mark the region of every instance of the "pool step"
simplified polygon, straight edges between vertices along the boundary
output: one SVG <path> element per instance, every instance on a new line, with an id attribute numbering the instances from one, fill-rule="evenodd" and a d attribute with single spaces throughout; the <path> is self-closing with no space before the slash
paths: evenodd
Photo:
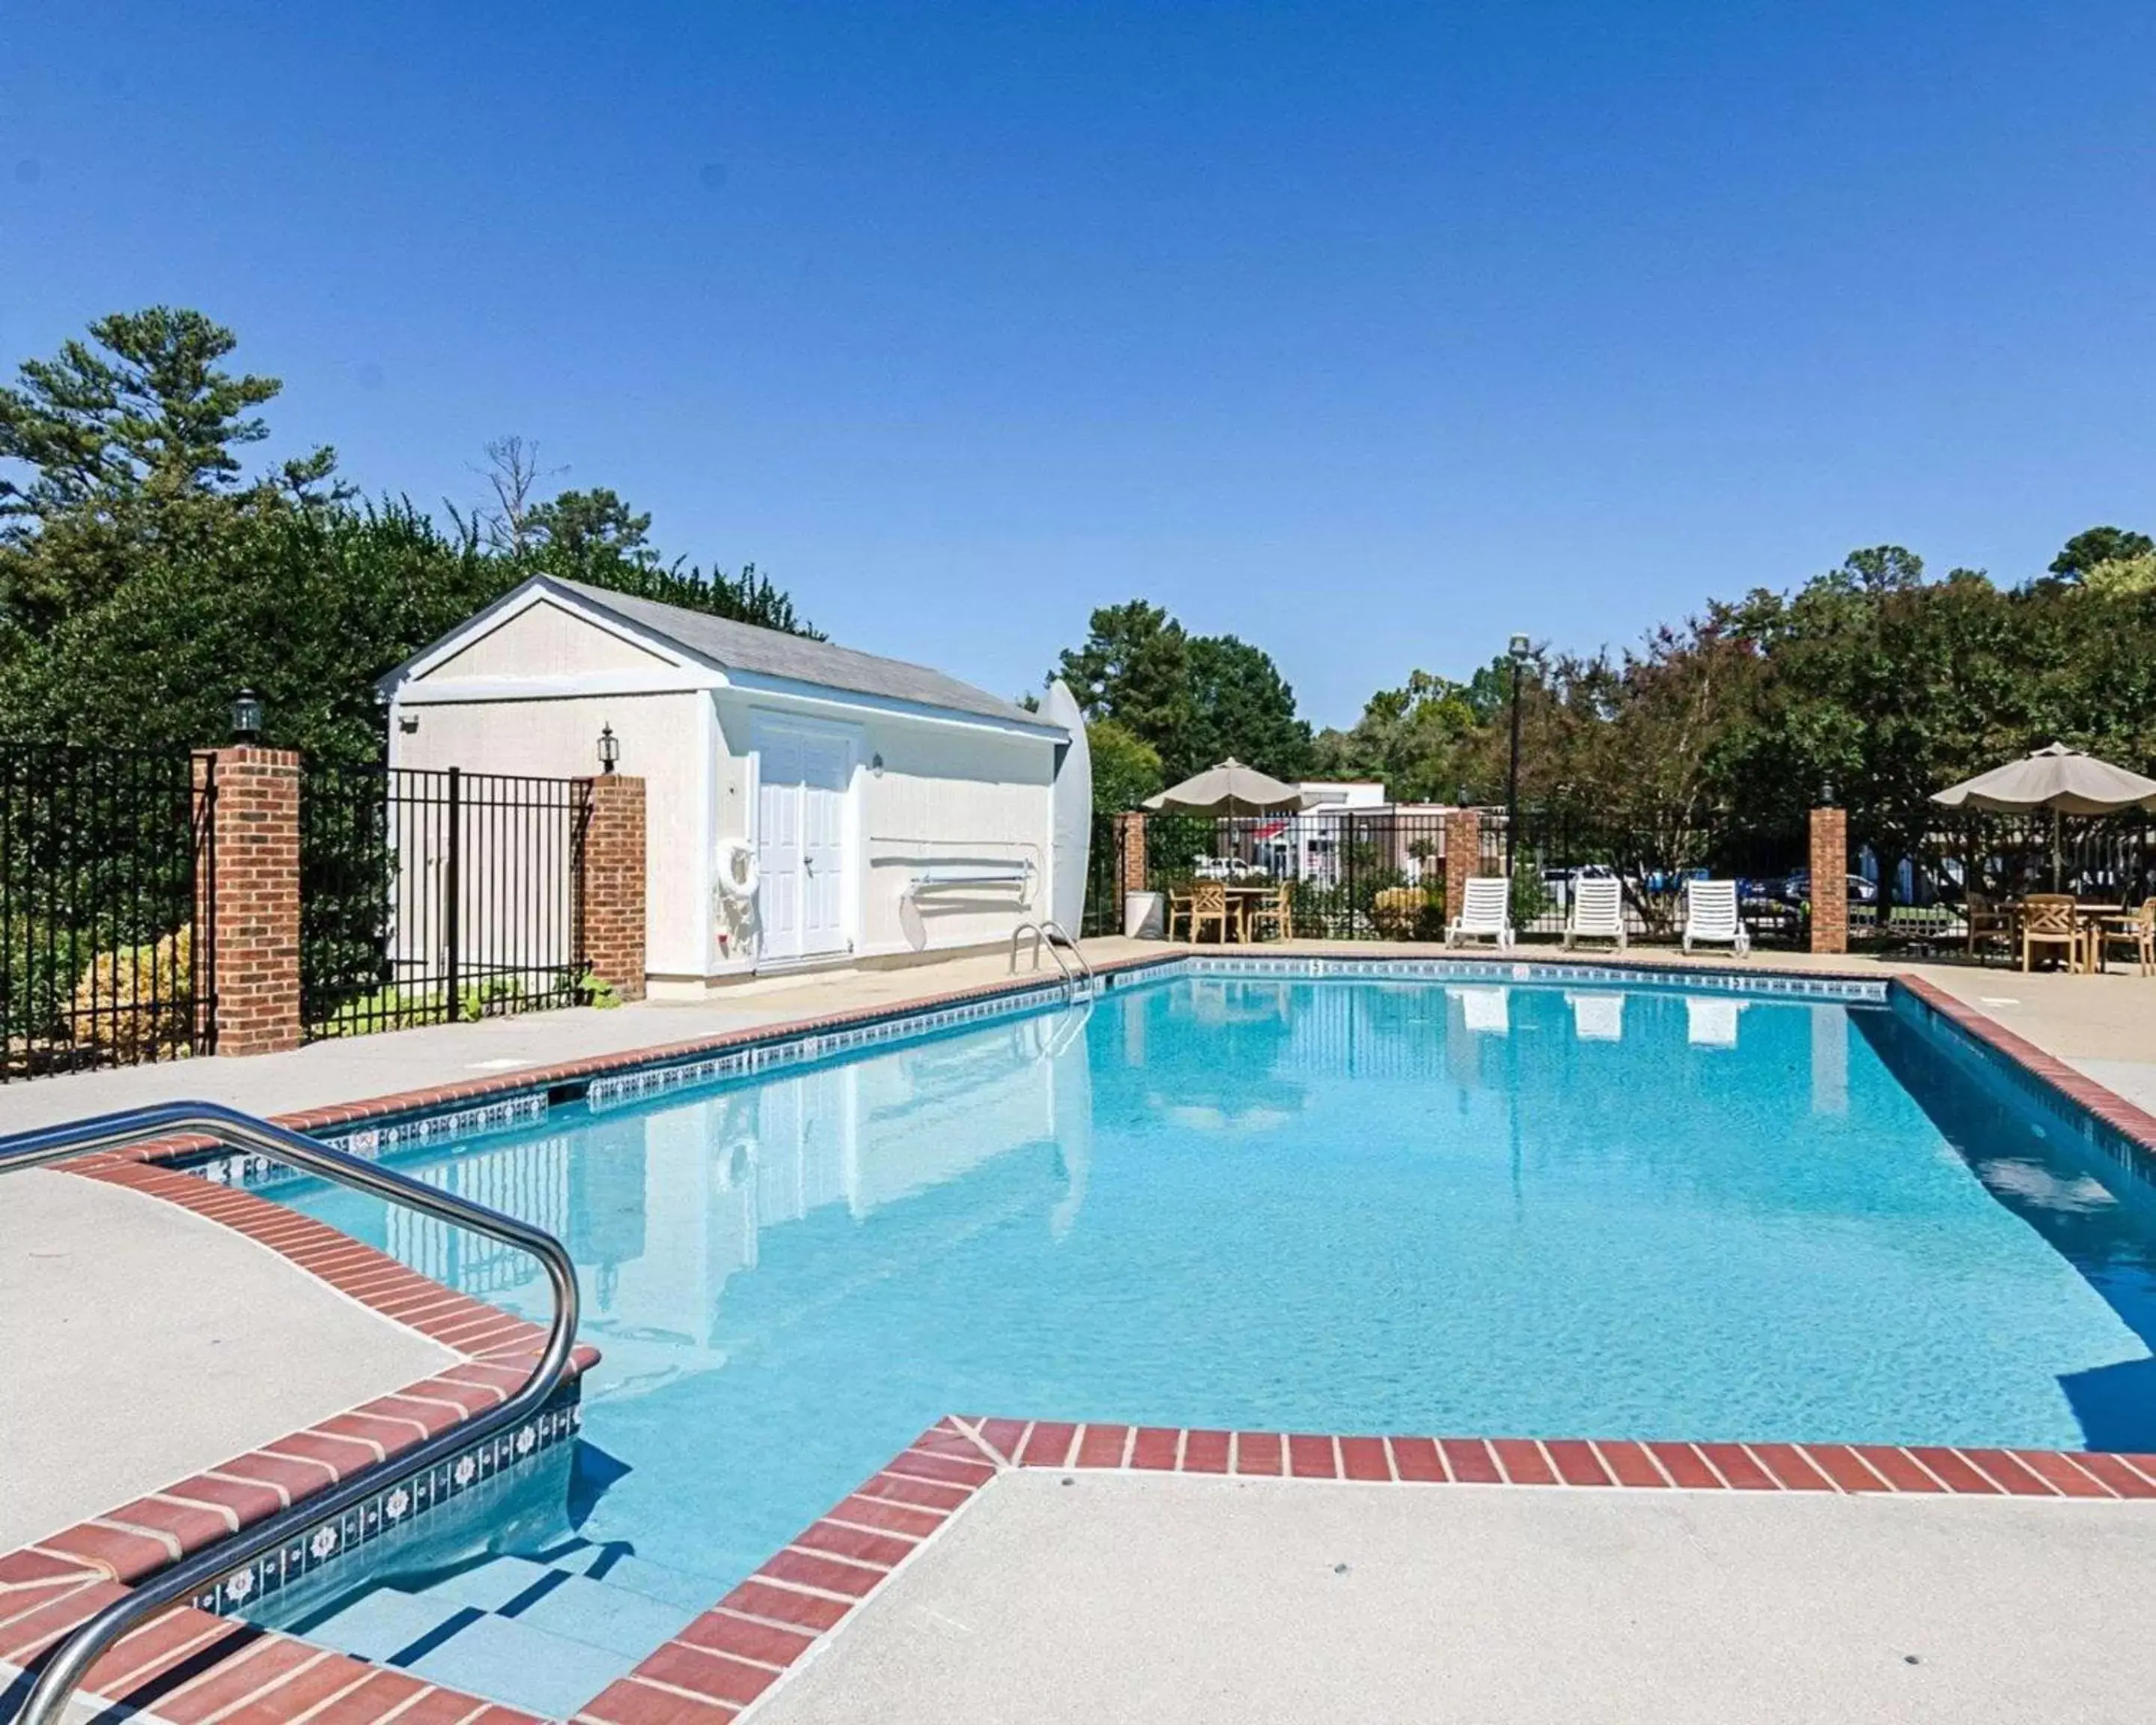
<path id="1" fill-rule="evenodd" d="M 670 1607 L 680 1608 L 693 1616 L 716 1601 L 721 1589 L 708 1578 L 693 1575 L 614 1549 L 609 1562 L 604 1556 L 576 1570 L 578 1574 L 588 1574 L 608 1587 L 650 1599 Z"/>
<path id="2" fill-rule="evenodd" d="M 401 1663 L 402 1668 L 437 1683 L 534 1712 L 549 1718 L 567 1718 L 623 1674 L 641 1656 L 527 1626 L 521 1620 L 478 1612 L 415 1661 Z"/>
<path id="3" fill-rule="evenodd" d="M 579 1543 L 536 1559 L 499 1555 L 411 1590 L 394 1584 L 378 1586 L 296 1629 L 305 1639 L 498 1702 L 553 1717 L 567 1717 L 700 1614 L 718 1592 L 716 1584 L 636 1558 L 622 1548 Z"/>
<path id="4" fill-rule="evenodd" d="M 511 1621 L 580 1640 L 639 1660 L 669 1640 L 700 1614 L 701 1608 L 680 1608 L 624 1588 L 572 1575 L 525 1607 Z"/>

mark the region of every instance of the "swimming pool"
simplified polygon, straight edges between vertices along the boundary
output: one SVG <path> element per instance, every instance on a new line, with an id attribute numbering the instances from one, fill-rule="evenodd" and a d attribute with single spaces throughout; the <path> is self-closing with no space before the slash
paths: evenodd
<path id="1" fill-rule="evenodd" d="M 1276 1430 L 2156 1448 L 2156 1218 L 2141 1186 L 2025 1092 L 1903 1009 L 1618 982 L 1351 980 L 1216 973 L 1118 987 L 1089 1009 L 1031 1012 L 904 1044 L 612 1106 L 558 1106 L 540 1123 L 418 1153 L 399 1165 L 552 1229 L 579 1262 L 588 1336 L 605 1356 L 588 1382 L 569 1515 L 583 1542 L 629 1551 L 717 1597 L 942 1413 Z M 350 1191 L 280 1195 L 439 1278 L 511 1309 L 543 1316 L 544 1292 L 530 1266 Z"/>

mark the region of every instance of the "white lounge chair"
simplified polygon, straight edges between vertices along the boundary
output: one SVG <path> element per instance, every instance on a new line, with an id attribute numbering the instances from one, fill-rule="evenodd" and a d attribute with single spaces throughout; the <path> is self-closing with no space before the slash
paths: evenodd
<path id="1" fill-rule="evenodd" d="M 1728 880 L 1692 880 L 1686 886 L 1686 920 L 1682 935 L 1682 950 L 1688 955 L 1698 943 L 1729 944 L 1738 957 L 1748 952 L 1751 939 L 1738 912 L 1737 882 Z"/>
<path id="2" fill-rule="evenodd" d="M 1446 944 L 1455 947 L 1469 938 L 1493 940 L 1500 951 L 1512 948 L 1514 933 L 1509 918 L 1510 880 L 1507 876 L 1476 876 L 1466 880 L 1462 901 L 1446 931 Z"/>
<path id="3" fill-rule="evenodd" d="M 1613 940 L 1616 951 L 1624 952 L 1627 941 L 1621 883 L 1614 878 L 1589 878 L 1574 880 L 1563 944 L 1569 951 L 1580 939 Z"/>

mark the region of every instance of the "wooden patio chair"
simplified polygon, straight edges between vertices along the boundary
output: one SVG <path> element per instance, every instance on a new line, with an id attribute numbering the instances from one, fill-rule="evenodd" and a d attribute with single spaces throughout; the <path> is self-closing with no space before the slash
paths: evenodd
<path id="1" fill-rule="evenodd" d="M 1225 883 L 1217 880 L 1202 880 L 1194 883 L 1189 916 L 1190 937 L 1194 943 L 1203 938 L 1203 931 L 1209 922 L 1218 923 L 1220 940 L 1224 944 L 1232 939 L 1238 915 L 1229 902 Z"/>
<path id="2" fill-rule="evenodd" d="M 1168 938 L 1172 941 L 1177 937 L 1177 927 L 1179 921 L 1183 926 L 1187 937 L 1195 938 L 1189 932 L 1194 901 L 1191 892 L 1177 891 L 1171 886 L 1167 894 L 1168 909 L 1166 929 Z"/>
<path id="3" fill-rule="evenodd" d="M 1274 937 L 1284 940 L 1292 937 L 1292 887 L 1283 882 L 1269 896 L 1255 900 L 1247 911 L 1247 933 L 1251 940 L 1264 938 L 1263 931 L 1269 927 L 1275 931 Z"/>
<path id="4" fill-rule="evenodd" d="M 1980 962 L 1988 955 L 1998 954 L 2011 963 L 2018 939 L 2017 913 L 2015 905 L 1971 894 L 1966 906 L 1966 936 L 1968 956 Z"/>
<path id="5" fill-rule="evenodd" d="M 2025 973 L 2033 969 L 2033 955 L 2038 947 L 2063 947 L 2069 972 L 2080 970 L 2082 939 L 2076 899 L 2066 894 L 2034 894 L 2020 901 L 2021 946 L 2021 967 Z"/>
<path id="6" fill-rule="evenodd" d="M 2113 946 L 2128 946 L 2133 949 L 2140 977 L 2156 975 L 2156 897 L 2146 899 L 2136 912 L 2106 919 L 2093 937 L 2092 968 L 2101 973 Z"/>

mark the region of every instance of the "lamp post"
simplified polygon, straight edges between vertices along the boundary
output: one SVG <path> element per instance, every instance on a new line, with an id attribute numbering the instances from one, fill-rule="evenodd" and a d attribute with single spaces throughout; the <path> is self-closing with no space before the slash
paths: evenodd
<path id="1" fill-rule="evenodd" d="M 1506 843 L 1507 875 L 1512 874 L 1517 833 L 1521 732 L 1520 685 L 1532 648 L 1528 637 L 1522 634 L 1512 634 L 1507 652 L 1511 664 L 1511 723 Z"/>
<path id="2" fill-rule="evenodd" d="M 237 694 L 231 706 L 231 723 L 234 739 L 239 743 L 251 745 L 259 742 L 263 726 L 263 705 L 257 693 L 252 688 L 242 688 Z"/>

